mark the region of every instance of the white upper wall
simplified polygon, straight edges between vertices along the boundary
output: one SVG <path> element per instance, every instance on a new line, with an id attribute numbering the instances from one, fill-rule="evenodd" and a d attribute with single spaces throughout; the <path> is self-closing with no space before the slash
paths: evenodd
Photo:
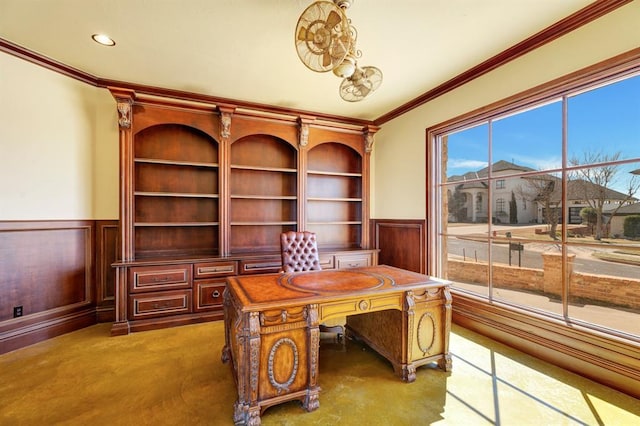
<path id="1" fill-rule="evenodd" d="M 0 54 L 0 167 L 0 220 L 61 220 L 118 218 L 118 133 L 116 121 L 115 102 L 108 91 L 94 87 L 7 54 Z"/>
<path id="2" fill-rule="evenodd" d="M 93 219 L 119 219 L 119 137 L 118 116 L 116 106 L 116 102 L 108 90 L 101 90 L 95 89 L 95 96 L 94 156 L 93 161 L 93 175 L 94 179 L 93 194 Z"/>
<path id="3" fill-rule="evenodd" d="M 107 90 L 94 87 L 7 54 L 0 55 L 0 220 L 118 219 L 118 132 L 115 102 Z M 425 129 L 436 124 L 587 66 L 640 46 L 640 1 L 635 1 L 588 25 L 385 124 L 377 134 L 372 157 L 372 218 L 424 219 L 426 206 L 425 172 L 426 162 Z"/>
<path id="4" fill-rule="evenodd" d="M 383 125 L 381 130 L 375 136 L 374 153 L 372 157 L 372 218 L 387 219 L 407 219 L 426 218 L 426 129 L 440 123 L 463 114 L 633 49 L 640 47 L 640 1 L 634 1 L 597 20 L 565 36 L 476 79 Z"/>

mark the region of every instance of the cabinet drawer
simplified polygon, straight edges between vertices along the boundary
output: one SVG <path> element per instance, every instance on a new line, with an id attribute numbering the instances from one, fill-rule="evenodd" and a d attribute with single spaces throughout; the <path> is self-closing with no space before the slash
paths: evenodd
<path id="1" fill-rule="evenodd" d="M 272 273 L 279 272 L 282 267 L 282 261 L 280 256 L 276 257 L 266 257 L 261 259 L 241 260 L 240 263 L 240 270 L 241 274 L 249 274 Z"/>
<path id="2" fill-rule="evenodd" d="M 372 266 L 373 263 L 371 254 L 354 254 L 350 255 L 335 255 L 335 265 L 337 269 L 352 268 L 359 267 Z"/>
<path id="3" fill-rule="evenodd" d="M 178 314 L 187 313 L 191 313 L 192 298 L 192 294 L 191 290 L 174 290 L 170 291 L 133 295 L 129 297 L 131 319 L 139 319 Z"/>
<path id="4" fill-rule="evenodd" d="M 199 311 L 217 309 L 215 308 L 222 309 L 223 303 L 223 294 L 226 285 L 224 279 L 212 279 L 208 280 L 199 280 L 195 281 L 195 297 L 194 310 Z"/>
<path id="5" fill-rule="evenodd" d="M 170 265 L 162 266 L 134 267 L 129 270 L 129 279 L 130 291 L 133 293 L 160 290 L 185 288 L 186 289 L 191 287 L 191 264 L 184 265 Z"/>
<path id="6" fill-rule="evenodd" d="M 335 268 L 335 264 L 334 255 L 330 254 L 331 255 L 323 255 L 321 252 L 319 255 L 319 261 L 320 265 L 323 270 L 329 269 L 333 269 Z"/>
<path id="7" fill-rule="evenodd" d="M 233 261 L 227 261 L 223 262 L 219 262 L 197 263 L 194 266 L 194 278 L 207 278 L 211 277 L 222 276 L 237 275 L 237 262 Z"/>

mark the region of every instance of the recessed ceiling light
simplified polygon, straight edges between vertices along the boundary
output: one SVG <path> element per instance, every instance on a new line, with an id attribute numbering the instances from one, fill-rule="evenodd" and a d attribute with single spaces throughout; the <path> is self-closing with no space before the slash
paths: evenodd
<path id="1" fill-rule="evenodd" d="M 104 34 L 94 34 L 91 36 L 94 41 L 102 45 L 107 46 L 113 46 L 116 44 L 115 41 L 108 36 Z"/>

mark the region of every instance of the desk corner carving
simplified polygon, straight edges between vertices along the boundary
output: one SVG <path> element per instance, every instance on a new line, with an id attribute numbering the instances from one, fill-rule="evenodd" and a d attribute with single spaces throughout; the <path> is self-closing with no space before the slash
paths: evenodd
<path id="1" fill-rule="evenodd" d="M 312 327 L 317 326 L 319 323 L 319 305 L 317 304 L 310 304 L 307 308 L 307 318 L 309 326 Z"/>
<path id="2" fill-rule="evenodd" d="M 222 350 L 222 352 L 221 359 L 222 363 L 226 363 L 230 361 L 230 349 L 229 347 L 225 345 Z"/>
<path id="3" fill-rule="evenodd" d="M 249 335 L 251 336 L 255 336 L 259 335 L 260 331 L 260 322 L 259 317 L 260 317 L 259 313 L 255 312 L 250 312 L 248 320 L 249 324 Z"/>
<path id="4" fill-rule="evenodd" d="M 405 297 L 405 310 L 409 311 L 413 311 L 415 307 L 416 302 L 415 301 L 416 297 L 413 290 L 412 292 L 411 290 L 406 292 Z"/>
<path id="5" fill-rule="evenodd" d="M 246 404 L 237 402 L 234 406 L 234 424 L 238 425 L 257 426 L 261 426 L 260 411 L 260 407 L 250 407 Z"/>
<path id="6" fill-rule="evenodd" d="M 319 408 L 319 388 L 316 388 L 309 391 L 303 404 L 303 407 L 309 412 L 313 411 Z"/>
<path id="7" fill-rule="evenodd" d="M 413 364 L 402 365 L 400 373 L 399 371 L 399 375 L 403 381 L 410 383 L 415 381 L 416 379 L 416 366 Z"/>
<path id="8" fill-rule="evenodd" d="M 452 359 L 451 355 L 447 353 L 438 361 L 438 367 L 445 371 L 446 372 L 451 372 L 452 370 Z"/>

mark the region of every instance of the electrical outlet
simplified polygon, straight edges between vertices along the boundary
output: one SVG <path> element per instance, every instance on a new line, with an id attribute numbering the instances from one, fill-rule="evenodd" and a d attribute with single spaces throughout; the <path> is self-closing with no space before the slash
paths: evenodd
<path id="1" fill-rule="evenodd" d="M 23 306 L 17 306 L 13 308 L 13 316 L 14 318 L 21 317 L 23 314 Z"/>

